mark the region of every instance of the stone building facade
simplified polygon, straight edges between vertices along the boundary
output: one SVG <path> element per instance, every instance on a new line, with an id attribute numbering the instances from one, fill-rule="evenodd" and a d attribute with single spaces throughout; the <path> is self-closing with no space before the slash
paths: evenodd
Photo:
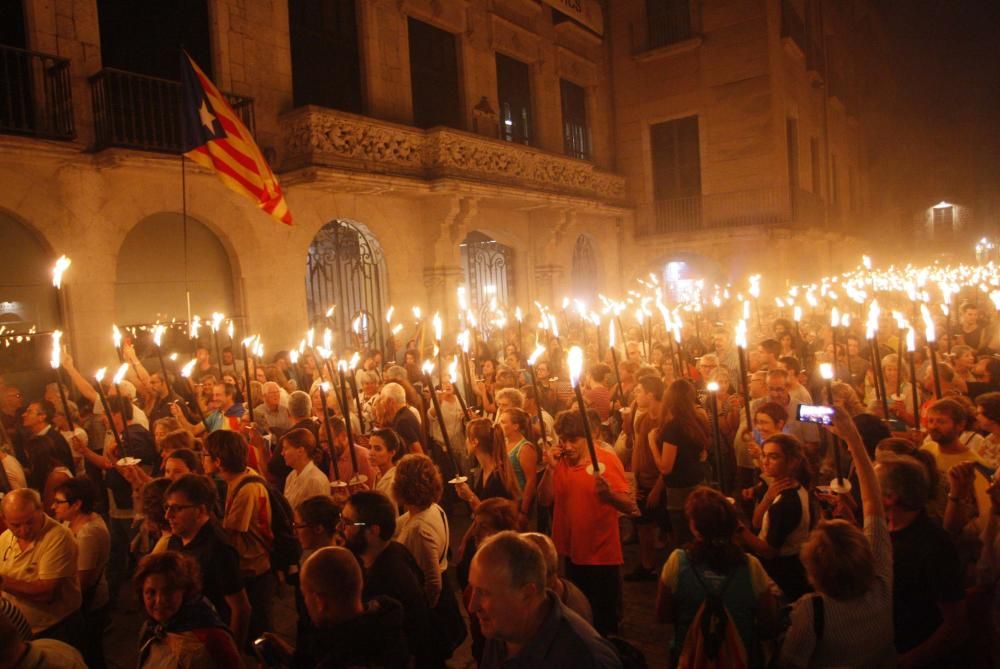
<path id="1" fill-rule="evenodd" d="M 720 281 L 779 266 L 792 275 L 837 269 L 857 257 L 853 223 L 865 211 L 865 174 L 858 117 L 849 104 L 851 50 L 838 41 L 854 20 L 846 10 L 817 20 L 814 0 L 618 0 L 603 4 L 604 28 L 598 33 L 538 0 L 360 0 L 323 3 L 300 0 L 185 0 L 202 64 L 252 127 L 285 190 L 295 225 L 284 227 L 223 186 L 214 175 L 178 157 L 174 83 L 140 70 L 150 63 L 134 56 L 137 72 L 129 71 L 129 47 L 142 39 L 120 0 L 23 0 L 23 30 L 4 33 L 3 58 L 18 64 L 1 88 L 6 100 L 28 100 L 20 112 L 0 111 L 0 297 L 0 322 L 12 330 L 66 328 L 75 353 L 82 362 L 108 362 L 111 322 L 137 324 L 220 311 L 235 317 L 240 331 L 260 333 L 272 351 L 290 346 L 335 303 L 341 330 L 363 310 L 376 321 L 391 304 L 401 315 L 417 304 L 446 318 L 457 316 L 456 288 L 465 284 L 476 308 L 495 295 L 509 307 L 626 291 L 633 281 L 677 258 Z M 58 297 L 47 281 L 51 260 L 63 252 L 74 260 L 64 292 Z M 327 63 L 316 60 L 334 41 L 342 51 Z M 324 97 L 326 75 L 338 95 Z"/>

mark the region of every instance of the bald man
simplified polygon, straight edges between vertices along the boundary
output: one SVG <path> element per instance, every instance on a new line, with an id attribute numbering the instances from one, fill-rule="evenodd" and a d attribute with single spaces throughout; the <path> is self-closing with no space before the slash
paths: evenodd
<path id="1" fill-rule="evenodd" d="M 612 647 L 582 618 L 563 604 L 553 592 L 546 589 L 546 563 L 542 551 L 531 541 L 510 530 L 490 537 L 478 550 L 471 563 L 469 578 L 471 597 L 468 608 L 470 615 L 476 615 L 483 634 L 487 639 L 479 669 L 498 669 L 505 666 L 534 667 L 572 667 L 582 669 L 621 669 L 621 663 Z"/>
<path id="2" fill-rule="evenodd" d="M 54 638 L 79 648 L 81 592 L 77 575 L 77 544 L 70 530 L 45 514 L 39 494 L 33 489 L 23 488 L 7 493 L 0 506 L 7 528 L 0 537 L 0 573 L 3 595 L 22 611 L 36 638 Z"/>
<path id="3" fill-rule="evenodd" d="M 300 576 L 300 582 L 304 603 L 313 624 L 320 628 L 315 649 L 295 649 L 296 657 L 302 657 L 303 653 L 318 660 L 318 667 L 376 666 L 386 669 L 402 669 L 408 666 L 410 657 L 406 645 L 403 629 L 404 614 L 401 604 L 394 599 L 378 596 L 366 602 L 362 601 L 363 579 L 361 569 L 353 553 L 343 547 L 327 547 L 317 551 L 304 563 Z M 268 634 L 269 639 L 281 643 L 276 637 Z"/>

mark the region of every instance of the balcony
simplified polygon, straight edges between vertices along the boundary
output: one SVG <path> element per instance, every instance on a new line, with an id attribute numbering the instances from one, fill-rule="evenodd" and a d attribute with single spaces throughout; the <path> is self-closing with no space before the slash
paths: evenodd
<path id="1" fill-rule="evenodd" d="M 181 122 L 181 84 L 178 82 L 110 68 L 105 68 L 90 78 L 95 126 L 95 150 L 116 147 L 175 154 L 183 151 L 183 136 Z M 254 132 L 254 116 L 253 99 L 228 93 L 223 94 L 237 115 L 252 133 Z"/>
<path id="2" fill-rule="evenodd" d="M 69 140 L 75 137 L 70 77 L 69 60 L 46 54 L 0 45 L 0 133 L 64 140 Z"/>
<path id="3" fill-rule="evenodd" d="M 652 201 L 638 217 L 637 236 L 646 236 L 772 225 L 799 227 L 817 227 L 823 224 L 823 202 L 807 191 L 780 187 Z"/>
<path id="4" fill-rule="evenodd" d="M 285 155 L 282 164 L 282 172 L 317 166 L 355 172 L 372 173 L 432 180 L 455 178 L 556 194 L 579 196 L 620 205 L 625 199 L 624 177 L 598 169 L 591 163 L 521 145 L 448 128 L 438 127 L 424 130 L 321 107 L 307 106 L 293 110 L 280 118 Z"/>

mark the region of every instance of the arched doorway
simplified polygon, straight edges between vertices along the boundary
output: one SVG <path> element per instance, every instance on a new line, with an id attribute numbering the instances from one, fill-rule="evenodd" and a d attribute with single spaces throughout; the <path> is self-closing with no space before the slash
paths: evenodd
<path id="1" fill-rule="evenodd" d="M 182 214 L 163 212 L 146 217 L 127 234 L 118 254 L 115 293 L 115 316 L 117 323 L 139 338 L 152 322 L 175 323 L 167 330 L 164 349 L 181 348 L 187 341 L 188 296 L 190 293 L 190 315 L 199 314 L 204 322 L 216 311 L 233 317 L 235 310 L 233 283 L 233 271 L 227 251 L 213 231 L 195 219 L 188 217 L 186 228 Z M 242 320 L 242 316 L 234 316 L 234 320 Z"/>
<path id="2" fill-rule="evenodd" d="M 514 250 L 479 231 L 471 231 L 460 244 L 462 263 L 471 308 L 476 311 L 481 329 L 488 336 L 489 311 L 494 302 L 499 307 L 504 307 L 510 304 L 514 296 L 513 266 Z"/>
<path id="3" fill-rule="evenodd" d="M 335 220 L 325 225 L 316 235 L 308 251 L 306 280 L 307 306 L 310 323 L 317 326 L 328 326 L 344 335 L 355 331 L 360 345 L 368 348 L 377 347 L 385 337 L 382 326 L 387 292 L 385 261 L 381 248 L 374 236 L 361 225 L 347 220 Z M 327 313 L 332 307 L 333 311 L 328 320 Z"/>
<path id="4" fill-rule="evenodd" d="M 599 274 L 596 254 L 591 240 L 589 236 L 581 234 L 577 238 L 573 253 L 571 273 L 571 290 L 574 298 L 580 299 L 587 303 L 595 303 L 599 290 Z"/>
<path id="5" fill-rule="evenodd" d="M 48 332 L 61 326 L 57 297 L 51 282 L 51 270 L 55 259 L 52 253 L 33 231 L 9 214 L 0 210 L 0 370 L 7 383 L 32 383 L 31 379 L 19 379 L 19 373 L 43 368 L 50 350 L 49 337 L 29 337 L 30 332 Z"/>

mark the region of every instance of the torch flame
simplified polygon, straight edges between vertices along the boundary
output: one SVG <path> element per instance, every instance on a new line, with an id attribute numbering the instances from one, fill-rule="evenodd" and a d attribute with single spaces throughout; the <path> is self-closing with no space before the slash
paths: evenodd
<path id="1" fill-rule="evenodd" d="M 906 339 L 907 352 L 915 352 L 916 348 L 915 335 L 915 330 L 911 327 L 907 330 Z"/>
<path id="2" fill-rule="evenodd" d="M 386 314 L 386 321 L 387 323 L 391 323 L 394 312 L 395 307 L 391 305 L 387 311 Z"/>
<path id="3" fill-rule="evenodd" d="M 95 374 L 95 379 L 98 383 L 102 382 L 106 374 L 106 368 L 102 367 L 97 370 Z"/>
<path id="4" fill-rule="evenodd" d="M 415 306 L 413 307 L 412 308 L 412 313 L 415 319 L 419 321 L 421 318 L 422 312 L 420 307 L 419 306 Z"/>
<path id="5" fill-rule="evenodd" d="M 430 375 L 434 368 L 434 363 L 429 360 L 425 360 L 422 365 L 421 369 L 424 374 Z"/>
<path id="6" fill-rule="evenodd" d="M 354 352 L 349 361 L 349 367 L 351 370 L 355 370 L 360 360 L 360 356 L 358 352 Z"/>
<path id="7" fill-rule="evenodd" d="M 432 323 L 435 335 L 435 340 L 439 342 L 441 340 L 443 331 L 443 324 L 439 312 L 435 312 L 435 313 L 432 319 Z"/>
<path id="8" fill-rule="evenodd" d="M 122 336 L 118 326 L 113 324 L 112 329 L 113 327 L 113 340 L 115 348 L 121 348 Z"/>
<path id="9" fill-rule="evenodd" d="M 113 378 L 113 384 L 117 386 L 124 378 L 127 372 L 128 368 L 128 363 L 123 363 L 116 372 Z"/>
<path id="10" fill-rule="evenodd" d="M 528 365 L 534 366 L 536 362 L 540 357 L 541 355 L 545 353 L 546 349 L 543 345 L 537 344 L 535 349 L 532 353 L 528 360 Z"/>
<path id="11" fill-rule="evenodd" d="M 866 327 L 866 339 L 872 339 L 879 328 L 879 322 L 880 310 L 877 299 L 874 299 L 869 307 L 869 312 Z"/>
<path id="12" fill-rule="evenodd" d="M 452 360 L 448 366 L 448 373 L 449 381 L 452 385 L 456 384 L 458 379 L 457 372 L 458 363 L 457 356 L 454 356 Z"/>
<path id="13" fill-rule="evenodd" d="M 801 321 L 802 315 L 802 310 L 799 305 L 795 305 L 793 309 L 793 320 L 797 323 Z"/>
<path id="14" fill-rule="evenodd" d="M 521 309 L 518 305 L 515 309 L 515 318 L 518 323 L 521 323 L 523 319 L 523 314 Z"/>
<path id="15" fill-rule="evenodd" d="M 819 367 L 821 376 L 824 380 L 831 380 L 834 378 L 834 374 L 833 365 L 830 363 L 821 363 Z"/>
<path id="16" fill-rule="evenodd" d="M 298 363 L 299 357 L 299 350 L 292 349 L 289 353 L 290 361 L 293 365 Z"/>
<path id="17" fill-rule="evenodd" d="M 609 319 L 609 348 L 615 348 L 616 342 L 616 336 L 615 319 Z"/>
<path id="18" fill-rule="evenodd" d="M 185 378 L 189 378 L 197 361 L 196 359 L 192 359 L 181 368 L 181 376 Z M 103 376 L 103 367 L 101 372 Z"/>
<path id="19" fill-rule="evenodd" d="M 162 336 L 166 329 L 166 325 L 158 324 L 154 326 L 153 332 L 153 336 L 154 344 L 158 347 L 162 346 L 161 345 Z"/>
<path id="20" fill-rule="evenodd" d="M 62 331 L 56 330 L 51 333 L 52 343 L 51 359 L 50 364 L 53 369 L 59 369 L 61 362 L 60 355 L 61 357 L 61 343 Z"/>
<path id="21" fill-rule="evenodd" d="M 717 393 L 719 389 L 719 385 L 716 381 L 711 381 L 706 384 L 706 388 L 708 392 L 713 393 Z"/>
<path id="22" fill-rule="evenodd" d="M 571 384 L 574 387 L 578 386 L 583 366 L 584 359 L 583 350 L 578 346 L 572 346 L 567 355 L 567 363 L 569 368 Z"/>
<path id="23" fill-rule="evenodd" d="M 63 274 L 70 265 L 71 261 L 67 256 L 61 255 L 57 260 L 52 271 L 53 280 L 53 284 L 56 289 L 60 289 Z"/>
<path id="24" fill-rule="evenodd" d="M 747 344 L 747 325 L 745 319 L 741 319 L 737 324 L 735 331 L 735 342 L 738 347 L 746 348 Z"/>
<path id="25" fill-rule="evenodd" d="M 935 342 L 936 338 L 935 324 L 932 316 L 926 304 L 921 304 L 921 312 L 925 325 L 925 336 L 926 340 L 929 344 Z"/>

